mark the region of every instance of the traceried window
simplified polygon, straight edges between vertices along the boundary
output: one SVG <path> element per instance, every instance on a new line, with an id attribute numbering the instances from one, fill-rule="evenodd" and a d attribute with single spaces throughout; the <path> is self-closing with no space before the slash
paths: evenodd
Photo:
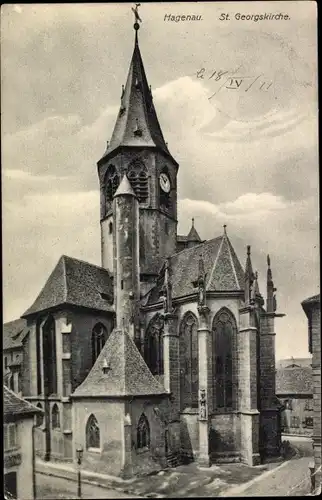
<path id="1" fill-rule="evenodd" d="M 120 180 L 115 167 L 114 165 L 110 165 L 107 170 L 105 178 L 105 188 L 106 210 L 107 213 L 110 210 L 113 198 L 114 195 L 119 185 Z"/>
<path id="2" fill-rule="evenodd" d="M 164 373 L 163 362 L 163 334 L 164 322 L 163 318 L 160 314 L 156 314 L 151 320 L 149 324 L 145 335 L 144 358 L 150 370 L 153 375 L 161 375 Z"/>
<path id="3" fill-rule="evenodd" d="M 146 167 L 142 163 L 138 161 L 134 161 L 134 162 L 130 164 L 127 174 L 127 176 L 133 189 L 135 193 L 138 198 L 139 202 L 145 202 L 148 198 L 148 177 Z"/>
<path id="4" fill-rule="evenodd" d="M 57 394 L 57 372 L 56 349 L 56 338 L 55 321 L 53 317 L 49 316 L 45 323 L 43 327 L 43 359 L 44 377 L 45 395 Z"/>
<path id="5" fill-rule="evenodd" d="M 41 410 L 41 414 L 40 412 L 36 414 L 36 426 L 38 427 L 42 425 L 43 423 L 44 418 L 43 413 L 43 409 L 41 404 L 39 403 L 38 402 L 37 407 Z"/>
<path id="6" fill-rule="evenodd" d="M 181 410 L 188 408 L 198 408 L 199 365 L 198 356 L 198 322 L 196 316 L 191 312 L 187 312 L 183 318 L 180 325 L 180 392 Z"/>
<path id="7" fill-rule="evenodd" d="M 89 418 L 86 425 L 86 447 L 87 449 L 92 448 L 100 449 L 100 431 L 96 417 L 92 414 Z"/>
<path id="8" fill-rule="evenodd" d="M 92 364 L 94 364 L 102 349 L 106 341 L 108 336 L 106 327 L 101 323 L 99 323 L 94 326 L 92 333 Z"/>
<path id="9" fill-rule="evenodd" d="M 57 404 L 54 404 L 52 410 L 52 428 L 55 429 L 59 429 L 60 427 L 60 413 Z"/>
<path id="10" fill-rule="evenodd" d="M 232 409 L 236 398 L 234 387 L 233 355 L 235 347 L 237 329 L 235 319 L 232 313 L 227 308 L 222 308 L 216 315 L 213 322 L 212 332 L 213 348 L 213 370 L 214 392 L 214 400 L 216 409 L 227 410 Z"/>
<path id="11" fill-rule="evenodd" d="M 147 418 L 144 414 L 142 414 L 139 420 L 137 428 L 137 449 L 140 449 L 149 448 L 150 444 L 150 429 L 149 424 Z"/>

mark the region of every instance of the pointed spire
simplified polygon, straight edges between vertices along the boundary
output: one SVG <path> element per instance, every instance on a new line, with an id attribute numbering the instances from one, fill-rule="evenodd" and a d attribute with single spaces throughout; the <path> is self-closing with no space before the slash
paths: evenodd
<path id="1" fill-rule="evenodd" d="M 131 185 L 126 175 L 125 173 L 114 195 L 114 198 L 120 196 L 128 195 L 132 196 L 136 198 L 136 194 L 135 194 Z"/>
<path id="2" fill-rule="evenodd" d="M 251 247 L 249 244 L 247 247 L 247 255 L 245 269 L 245 302 L 246 306 L 251 304 L 253 296 L 252 291 L 255 276 L 253 271 L 251 259 Z"/>
<path id="3" fill-rule="evenodd" d="M 191 243 L 200 243 L 201 241 L 201 239 L 194 225 L 194 218 L 192 218 L 192 223 L 191 228 L 187 237 L 188 247 L 189 249 L 189 241 L 190 243 L 190 246 L 193 246 Z"/>
<path id="4" fill-rule="evenodd" d="M 268 265 L 267 274 L 267 291 L 266 308 L 267 312 L 275 312 L 276 310 L 276 297 L 275 293 L 277 289 L 274 287 L 274 283 L 272 278 L 272 274 L 270 257 L 271 256 L 267 255 L 267 267 Z"/>
<path id="5" fill-rule="evenodd" d="M 98 164 L 105 162 L 109 155 L 118 148 L 123 146 L 154 147 L 164 152 L 172 160 L 175 165 L 178 165 L 171 155 L 165 142 L 157 116 L 154 106 L 150 87 L 147 80 L 141 55 L 137 36 L 141 20 L 138 14 L 138 8 L 140 4 L 136 4 L 136 7 L 132 9 L 135 16 L 135 22 L 134 26 L 135 34 L 135 40 L 134 49 L 125 87 L 122 91 L 121 108 L 117 118 L 111 140 L 108 149 Z M 134 134 L 137 119 L 139 123 L 141 134 Z"/>

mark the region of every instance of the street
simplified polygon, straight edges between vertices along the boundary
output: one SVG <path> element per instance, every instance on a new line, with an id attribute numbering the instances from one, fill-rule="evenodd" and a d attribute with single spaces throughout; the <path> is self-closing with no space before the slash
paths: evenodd
<path id="1" fill-rule="evenodd" d="M 55 500 L 62 499 L 73 499 L 77 498 L 77 483 L 73 481 L 43 474 L 36 474 L 36 490 L 37 500 L 44 500 L 51 499 Z M 104 488 L 94 485 L 82 483 L 82 498 L 87 499 L 127 498 L 140 498 L 112 489 Z"/>

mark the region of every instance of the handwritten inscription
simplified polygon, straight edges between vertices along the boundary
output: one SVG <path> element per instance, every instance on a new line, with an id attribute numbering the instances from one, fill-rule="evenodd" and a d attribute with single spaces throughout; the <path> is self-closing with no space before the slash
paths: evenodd
<path id="1" fill-rule="evenodd" d="M 196 76 L 199 79 L 203 79 L 212 80 L 215 82 L 221 82 L 221 84 L 212 95 L 208 98 L 209 100 L 217 94 L 220 90 L 224 88 L 228 90 L 234 90 L 248 92 L 256 83 L 256 88 L 262 91 L 268 91 L 274 82 L 268 81 L 264 78 L 262 74 L 255 76 L 249 76 L 245 75 L 241 76 L 235 76 L 240 68 L 232 72 L 219 70 L 207 71 L 204 67 L 197 71 Z"/>

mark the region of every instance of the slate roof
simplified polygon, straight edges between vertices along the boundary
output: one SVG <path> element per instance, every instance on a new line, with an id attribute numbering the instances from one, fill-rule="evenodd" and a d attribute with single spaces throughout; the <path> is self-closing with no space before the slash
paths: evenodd
<path id="1" fill-rule="evenodd" d="M 315 305 L 320 303 L 320 294 L 318 294 L 308 298 L 301 303 L 302 307 L 304 310 L 306 314 L 308 314 L 312 307 Z"/>
<path id="2" fill-rule="evenodd" d="M 239 291 L 244 289 L 244 271 L 233 248 L 227 235 L 224 235 L 202 243 L 189 249 L 185 249 L 173 255 L 170 259 L 170 263 L 173 299 L 185 296 L 197 292 L 192 283 L 198 279 L 198 266 L 200 255 L 203 259 L 206 276 L 206 290 L 211 291 Z M 148 305 L 153 304 L 159 301 L 163 283 L 162 271 L 157 284 L 151 291 L 149 296 Z"/>
<path id="3" fill-rule="evenodd" d="M 305 367 L 283 368 L 277 369 L 276 376 L 276 392 L 277 396 L 284 395 L 313 395 L 313 386 L 312 367 Z"/>
<path id="4" fill-rule="evenodd" d="M 109 301 L 100 294 L 113 298 L 113 290 L 112 281 L 109 272 L 103 268 L 91 264 L 80 260 L 69 257 L 63 255 L 49 277 L 46 283 L 33 304 L 21 317 L 26 317 L 33 314 L 65 304 L 74 305 L 102 311 L 113 311 L 113 308 Z"/>
<path id="5" fill-rule="evenodd" d="M 5 323 L 3 326 L 3 350 L 22 347 L 22 340 L 28 331 L 26 324 L 27 324 L 25 319 L 20 318 L 20 319 Z"/>
<path id="6" fill-rule="evenodd" d="M 276 363 L 276 367 L 277 369 L 289 367 L 292 365 L 296 365 L 300 367 L 311 367 L 312 363 L 312 359 L 311 357 L 309 358 L 289 358 L 278 360 Z"/>
<path id="7" fill-rule="evenodd" d="M 111 139 L 103 156 L 99 163 L 117 148 L 121 146 L 157 147 L 172 158 L 173 162 L 177 165 L 177 162 L 171 156 L 163 136 L 154 106 L 151 92 L 148 84 L 138 43 L 136 36 L 134 49 L 126 83 L 122 97 L 120 109 Z M 141 135 L 133 133 L 138 126 L 141 131 Z"/>
<path id="8" fill-rule="evenodd" d="M 4 414 L 5 420 L 13 416 L 17 416 L 26 417 L 31 416 L 37 413 L 41 412 L 41 410 L 24 399 L 16 394 L 4 385 L 4 395 L 3 393 L 4 398 L 3 403 L 4 401 Z"/>
<path id="9" fill-rule="evenodd" d="M 193 241 L 193 242 L 197 241 L 201 242 L 201 239 L 197 231 L 193 225 L 192 226 L 187 236 L 187 241 Z"/>
<path id="10" fill-rule="evenodd" d="M 122 329 L 114 329 L 105 344 L 91 371 L 81 385 L 77 387 L 72 396 L 75 397 L 112 397 L 164 395 L 166 391 L 151 373 L 144 360 L 128 333 Z M 106 374 L 103 372 L 104 362 L 110 367 Z"/>

